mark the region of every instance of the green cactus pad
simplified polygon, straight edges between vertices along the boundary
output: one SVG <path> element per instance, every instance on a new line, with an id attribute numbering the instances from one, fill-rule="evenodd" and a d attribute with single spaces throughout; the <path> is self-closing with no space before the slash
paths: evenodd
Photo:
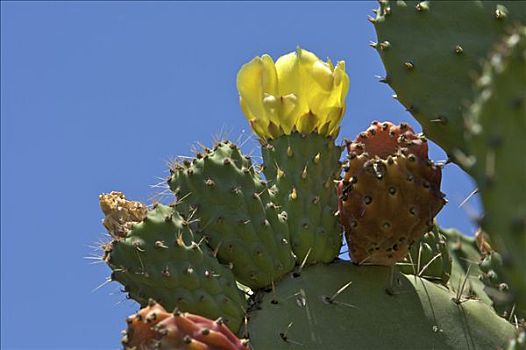
<path id="1" fill-rule="evenodd" d="M 526 331 L 522 331 L 519 335 L 508 344 L 507 350 L 526 350 Z"/>
<path id="2" fill-rule="evenodd" d="M 478 248 L 474 238 L 465 235 L 454 229 L 440 229 L 440 233 L 446 237 L 449 253 L 452 259 L 452 269 L 449 283 L 450 289 L 466 298 L 473 297 L 477 298 L 488 305 L 492 305 L 492 301 L 485 292 L 485 287 L 480 278 L 482 274 L 479 264 L 483 258 Z"/>
<path id="3" fill-rule="evenodd" d="M 480 265 L 481 274 L 480 278 L 485 287 L 485 291 L 492 300 L 494 307 L 498 314 L 511 320 L 513 320 L 516 316 L 518 321 L 520 320 L 525 321 L 526 310 L 520 304 L 516 304 L 509 290 L 509 285 L 504 281 L 502 276 L 505 275 L 503 263 L 501 255 L 497 251 L 492 251 L 485 255 Z"/>
<path id="4" fill-rule="evenodd" d="M 430 280 L 439 282 L 446 285 L 451 275 L 452 263 L 452 259 L 449 254 L 448 248 L 445 236 L 441 234 L 436 225 L 433 230 L 427 233 L 420 239 L 411 246 L 408 257 L 402 262 L 397 265 L 402 273 L 417 275 Z"/>
<path id="5" fill-rule="evenodd" d="M 265 166 L 263 171 L 276 193 L 276 201 L 288 215 L 288 224 L 291 236 L 292 248 L 297 257 L 298 261 L 303 262 L 308 253 L 306 263 L 330 262 L 338 255 L 342 242 L 342 232 L 335 214 L 337 210 L 337 195 L 334 180 L 339 177 L 340 169 L 339 159 L 342 151 L 342 147 L 336 146 L 333 139 L 313 133 L 306 136 L 298 133 L 294 133 L 290 135 L 284 135 L 272 140 L 262 146 L 262 153 Z"/>
<path id="6" fill-rule="evenodd" d="M 255 171 L 251 161 L 243 155 L 234 144 L 227 141 L 216 144 L 213 150 L 208 149 L 190 162 L 175 165 L 168 181 L 170 187 L 181 201 L 196 210 L 195 216 L 200 219 L 198 223 L 199 230 L 222 263 L 230 264 L 237 279 L 243 284 L 254 289 L 269 286 L 294 268 L 295 258 L 290 247 L 288 227 L 286 221 L 287 216 L 271 199 L 271 195 L 265 183 Z"/>
<path id="7" fill-rule="evenodd" d="M 135 224 L 125 237 L 116 239 L 106 246 L 104 259 L 112 269 L 112 279 L 123 284 L 130 297 L 145 307 L 149 298 L 153 298 L 169 310 L 176 308 L 185 311 L 200 314 L 210 318 L 224 317 L 232 329 L 237 330 L 241 324 L 245 313 L 246 303 L 243 293 L 237 288 L 235 279 L 230 269 L 220 264 L 205 243 L 196 243 L 193 235 L 184 219 L 172 207 L 158 205 L 149 212 L 142 222 Z"/>
<path id="8" fill-rule="evenodd" d="M 249 330 L 251 344 L 255 350 L 264 349 L 343 349 L 347 348 L 366 349 L 492 349 L 504 347 L 516 334 L 514 327 L 505 320 L 497 316 L 489 306 L 477 300 L 467 300 L 461 303 L 455 302 L 456 295 L 445 287 L 426 280 L 396 273 L 389 267 L 363 266 L 359 267 L 347 262 L 338 262 L 327 265 L 321 264 L 309 267 L 279 284 L 274 292 L 265 293 L 257 309 L 250 314 Z"/>
<path id="9" fill-rule="evenodd" d="M 509 292 L 509 287 L 502 277 L 504 275 L 502 259 L 499 253 L 494 251 L 488 252 L 480 249 L 480 245 L 482 241 L 478 241 L 472 237 L 468 237 L 453 229 L 441 230 L 439 231 L 446 237 L 450 256 L 453 258 L 453 264 L 451 277 L 449 283 L 450 288 L 455 291 L 460 291 L 464 297 L 475 297 L 488 305 L 492 305 L 498 314 L 506 318 L 514 323 L 516 318 L 517 322 L 524 323 L 524 315 L 526 315 L 526 311 L 520 304 L 516 304 L 512 296 Z M 485 249 L 491 249 L 491 246 L 485 241 Z"/>
<path id="10" fill-rule="evenodd" d="M 519 27 L 497 47 L 497 49 L 484 66 L 483 73 L 478 82 L 477 96 L 467 115 L 470 134 L 468 140 L 476 163 L 469 171 L 476 179 L 481 195 L 484 208 L 484 217 L 481 223 L 482 229 L 490 235 L 492 243 L 502 256 L 504 265 L 505 279 L 510 281 L 511 292 L 517 297 L 518 304 L 526 305 L 526 197 L 524 189 L 526 188 L 526 159 L 524 153 L 526 143 L 526 27 Z"/>
<path id="11" fill-rule="evenodd" d="M 462 115 L 465 102 L 473 99 L 473 74 L 480 70 L 480 61 L 485 58 L 499 38 L 503 35 L 510 24 L 518 20 L 526 21 L 526 4 L 520 1 L 426 1 L 422 2 L 410 1 L 381 1 L 381 6 L 373 20 L 378 38 L 378 43 L 372 44 L 378 51 L 384 63 L 387 73 L 385 80 L 395 91 L 398 99 L 422 125 L 425 134 L 442 147 L 462 165 L 467 165 L 462 156 L 468 151 L 464 141 L 465 127 Z"/>

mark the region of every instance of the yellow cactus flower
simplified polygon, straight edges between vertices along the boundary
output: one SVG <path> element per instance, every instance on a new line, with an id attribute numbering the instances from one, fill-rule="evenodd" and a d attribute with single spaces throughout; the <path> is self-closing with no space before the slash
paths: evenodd
<path id="1" fill-rule="evenodd" d="M 345 110 L 345 99 L 349 86 L 349 78 L 345 71 L 345 65 L 344 61 L 339 61 L 335 67 L 330 60 L 323 62 L 314 53 L 298 48 L 296 51 L 280 57 L 275 63 L 269 55 L 263 55 L 242 66 L 237 76 L 237 86 L 240 96 L 241 109 L 249 121 L 254 132 L 263 139 L 275 138 L 283 134 L 287 135 L 295 131 L 305 134 L 318 133 L 325 136 L 336 137 L 339 131 L 339 125 Z"/>

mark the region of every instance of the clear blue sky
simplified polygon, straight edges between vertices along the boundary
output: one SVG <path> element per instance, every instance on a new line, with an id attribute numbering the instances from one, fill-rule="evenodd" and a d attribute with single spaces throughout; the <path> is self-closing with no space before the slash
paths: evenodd
<path id="1" fill-rule="evenodd" d="M 234 138 L 250 134 L 239 107 L 235 79 L 238 68 L 257 54 L 269 53 L 275 58 L 300 46 L 323 56 L 346 61 L 351 84 L 341 135 L 353 138 L 373 120 L 412 121 L 410 115 L 391 96 L 393 92 L 374 77 L 385 73 L 378 55 L 367 44 L 377 37 L 367 17 L 376 6 L 374 2 L 264 3 L 78 2 L 3 2 L 1 8 L 1 342 L 2 349 L 96 349 L 117 349 L 125 317 L 137 310 L 137 304 L 124 298 L 116 282 L 92 292 L 110 273 L 105 264 L 90 264 L 84 257 L 100 253 L 89 247 L 105 239 L 98 202 L 98 193 L 121 189 L 131 199 L 147 201 L 161 190 L 151 187 L 167 175 L 166 162 L 177 155 L 190 155 L 191 146 L 197 141 L 207 144 L 222 130 Z M 450 201 L 438 217 L 442 226 L 456 226 L 471 234 L 473 230 L 468 214 L 477 212 L 477 197 L 459 210 L 458 205 L 473 188 L 472 182 L 451 164 L 444 170 L 443 189 Z M 245 146 L 246 151 L 260 152 L 253 138 Z M 444 154 L 434 146 L 431 157 L 443 161 Z"/>

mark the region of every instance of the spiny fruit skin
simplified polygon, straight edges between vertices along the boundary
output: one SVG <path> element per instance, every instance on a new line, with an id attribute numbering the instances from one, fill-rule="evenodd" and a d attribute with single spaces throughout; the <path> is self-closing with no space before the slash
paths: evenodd
<path id="1" fill-rule="evenodd" d="M 147 306 L 134 315 L 130 316 L 127 321 L 128 327 L 122 339 L 123 349 L 146 350 L 235 350 L 249 350 L 248 343 L 236 337 L 220 319 L 214 321 L 198 315 L 176 311 L 169 313 L 159 304 L 151 299 Z"/>
<path id="2" fill-rule="evenodd" d="M 409 253 L 402 263 L 397 264 L 401 271 L 407 274 L 414 274 L 432 281 L 438 282 L 444 285 L 448 283 L 451 274 L 452 266 L 452 259 L 449 254 L 445 236 L 441 234 L 439 228 L 435 225 L 432 231 L 427 232 L 410 247 Z"/>
<path id="3" fill-rule="evenodd" d="M 217 144 L 213 149 L 209 149 L 192 160 L 174 166 L 168 184 L 179 200 L 186 204 L 199 220 L 197 223 L 199 232 L 204 237 L 211 248 L 215 251 L 220 262 L 231 266 L 236 277 L 242 284 L 255 289 L 269 286 L 294 268 L 296 260 L 290 246 L 290 238 L 287 223 L 287 216 L 279 206 L 274 203 L 266 184 L 255 170 L 249 158 L 243 155 L 235 144 L 225 141 Z"/>
<path id="4" fill-rule="evenodd" d="M 440 191 L 441 169 L 427 158 L 427 144 L 424 136 L 418 136 L 406 123 L 396 126 L 388 122 L 373 122 L 366 132 L 362 133 L 352 142 L 348 142 L 348 161 L 343 167 L 345 174 L 338 186 L 340 219 L 344 227 L 352 261 L 357 264 L 392 265 L 405 257 L 411 244 L 433 228 L 433 219 L 445 203 L 444 196 Z"/>
<path id="5" fill-rule="evenodd" d="M 170 317 L 170 314 L 159 304 L 151 300 L 146 307 L 142 308 L 138 313 L 127 318 L 128 327 L 121 339 L 122 344 L 125 349 L 133 349 L 140 350 L 153 349 L 158 341 L 159 336 L 153 328 L 162 321 Z"/>
<path id="6" fill-rule="evenodd" d="M 120 282 L 131 297 L 144 306 L 150 298 L 154 298 L 167 308 L 175 308 L 204 315 L 212 318 L 223 317 L 234 331 L 239 329 L 245 314 L 246 302 L 243 293 L 238 289 L 232 272 L 228 267 L 221 265 L 213 255 L 209 247 L 191 232 L 186 221 L 171 207 L 159 204 L 150 210 L 140 223 L 134 223 L 124 237 L 119 237 L 104 246 L 103 260 L 113 269 L 111 280 Z M 100 198 L 108 198 L 108 194 Z M 122 208 L 130 208 L 125 204 Z"/>

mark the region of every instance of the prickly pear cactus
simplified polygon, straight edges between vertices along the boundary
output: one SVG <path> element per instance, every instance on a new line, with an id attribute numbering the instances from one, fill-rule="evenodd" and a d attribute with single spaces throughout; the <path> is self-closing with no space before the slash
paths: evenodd
<path id="1" fill-rule="evenodd" d="M 173 164 L 167 182 L 176 197 L 171 205 L 158 204 L 151 207 L 127 200 L 122 193 L 113 192 L 100 198 L 105 218 L 103 223 L 113 240 L 104 245 L 104 259 L 113 271 L 110 279 L 124 284 L 126 293 L 145 307 L 129 319 L 123 342 L 126 349 L 201 349 L 205 350 L 278 349 L 342 349 L 351 346 L 362 349 L 401 348 L 477 349 L 517 347 L 524 343 L 517 326 L 494 311 L 497 306 L 485 290 L 483 250 L 476 241 L 455 231 L 439 229 L 435 217 L 445 203 L 444 194 L 440 191 L 441 167 L 428 158 L 427 137 L 417 133 L 408 125 L 376 122 L 346 145 L 348 155 L 345 162 L 339 162 L 344 146 L 336 144 L 349 83 L 344 63 L 323 62 L 313 53 L 300 49 L 275 60 L 264 54 L 241 67 L 237 79 L 241 108 L 262 145 L 263 165 L 254 164 L 232 142 L 224 141 Z M 338 260 L 344 230 L 352 261 Z M 422 3 L 416 11 L 429 10 L 428 3 Z M 382 11 L 386 16 L 387 6 L 382 1 Z"/>
<path id="2" fill-rule="evenodd" d="M 395 91 L 398 99 L 421 124 L 426 134 L 444 148 L 452 160 L 465 169 L 476 181 L 482 198 L 484 213 L 480 225 L 492 237 L 495 247 L 502 255 L 505 267 L 503 274 L 510 282 L 511 292 L 521 305 L 526 302 L 526 198 L 516 186 L 523 187 L 526 182 L 526 157 L 516 151 L 526 147 L 523 135 L 526 131 L 526 72 L 525 45 L 526 4 L 521 1 L 465 1 L 461 2 L 443 1 L 405 2 L 401 1 L 382 1 L 373 21 L 379 41 L 374 44 L 383 60 L 387 74 L 385 79 Z"/>
<path id="3" fill-rule="evenodd" d="M 349 85 L 343 60 L 334 66 L 331 61 L 322 62 L 312 53 L 298 48 L 295 52 L 281 57 L 274 63 L 269 55 L 258 57 L 242 67 L 238 74 L 237 83 L 240 94 L 240 104 L 255 133 L 260 137 L 265 175 L 276 192 L 276 199 L 288 215 L 288 224 L 291 236 L 292 249 L 299 260 L 307 263 L 330 262 L 338 255 L 341 245 L 341 236 L 336 216 L 337 197 L 333 189 L 333 180 L 338 177 L 340 170 L 339 160 L 342 149 L 333 142 L 339 131 L 339 125 L 345 109 L 345 98 Z"/>

